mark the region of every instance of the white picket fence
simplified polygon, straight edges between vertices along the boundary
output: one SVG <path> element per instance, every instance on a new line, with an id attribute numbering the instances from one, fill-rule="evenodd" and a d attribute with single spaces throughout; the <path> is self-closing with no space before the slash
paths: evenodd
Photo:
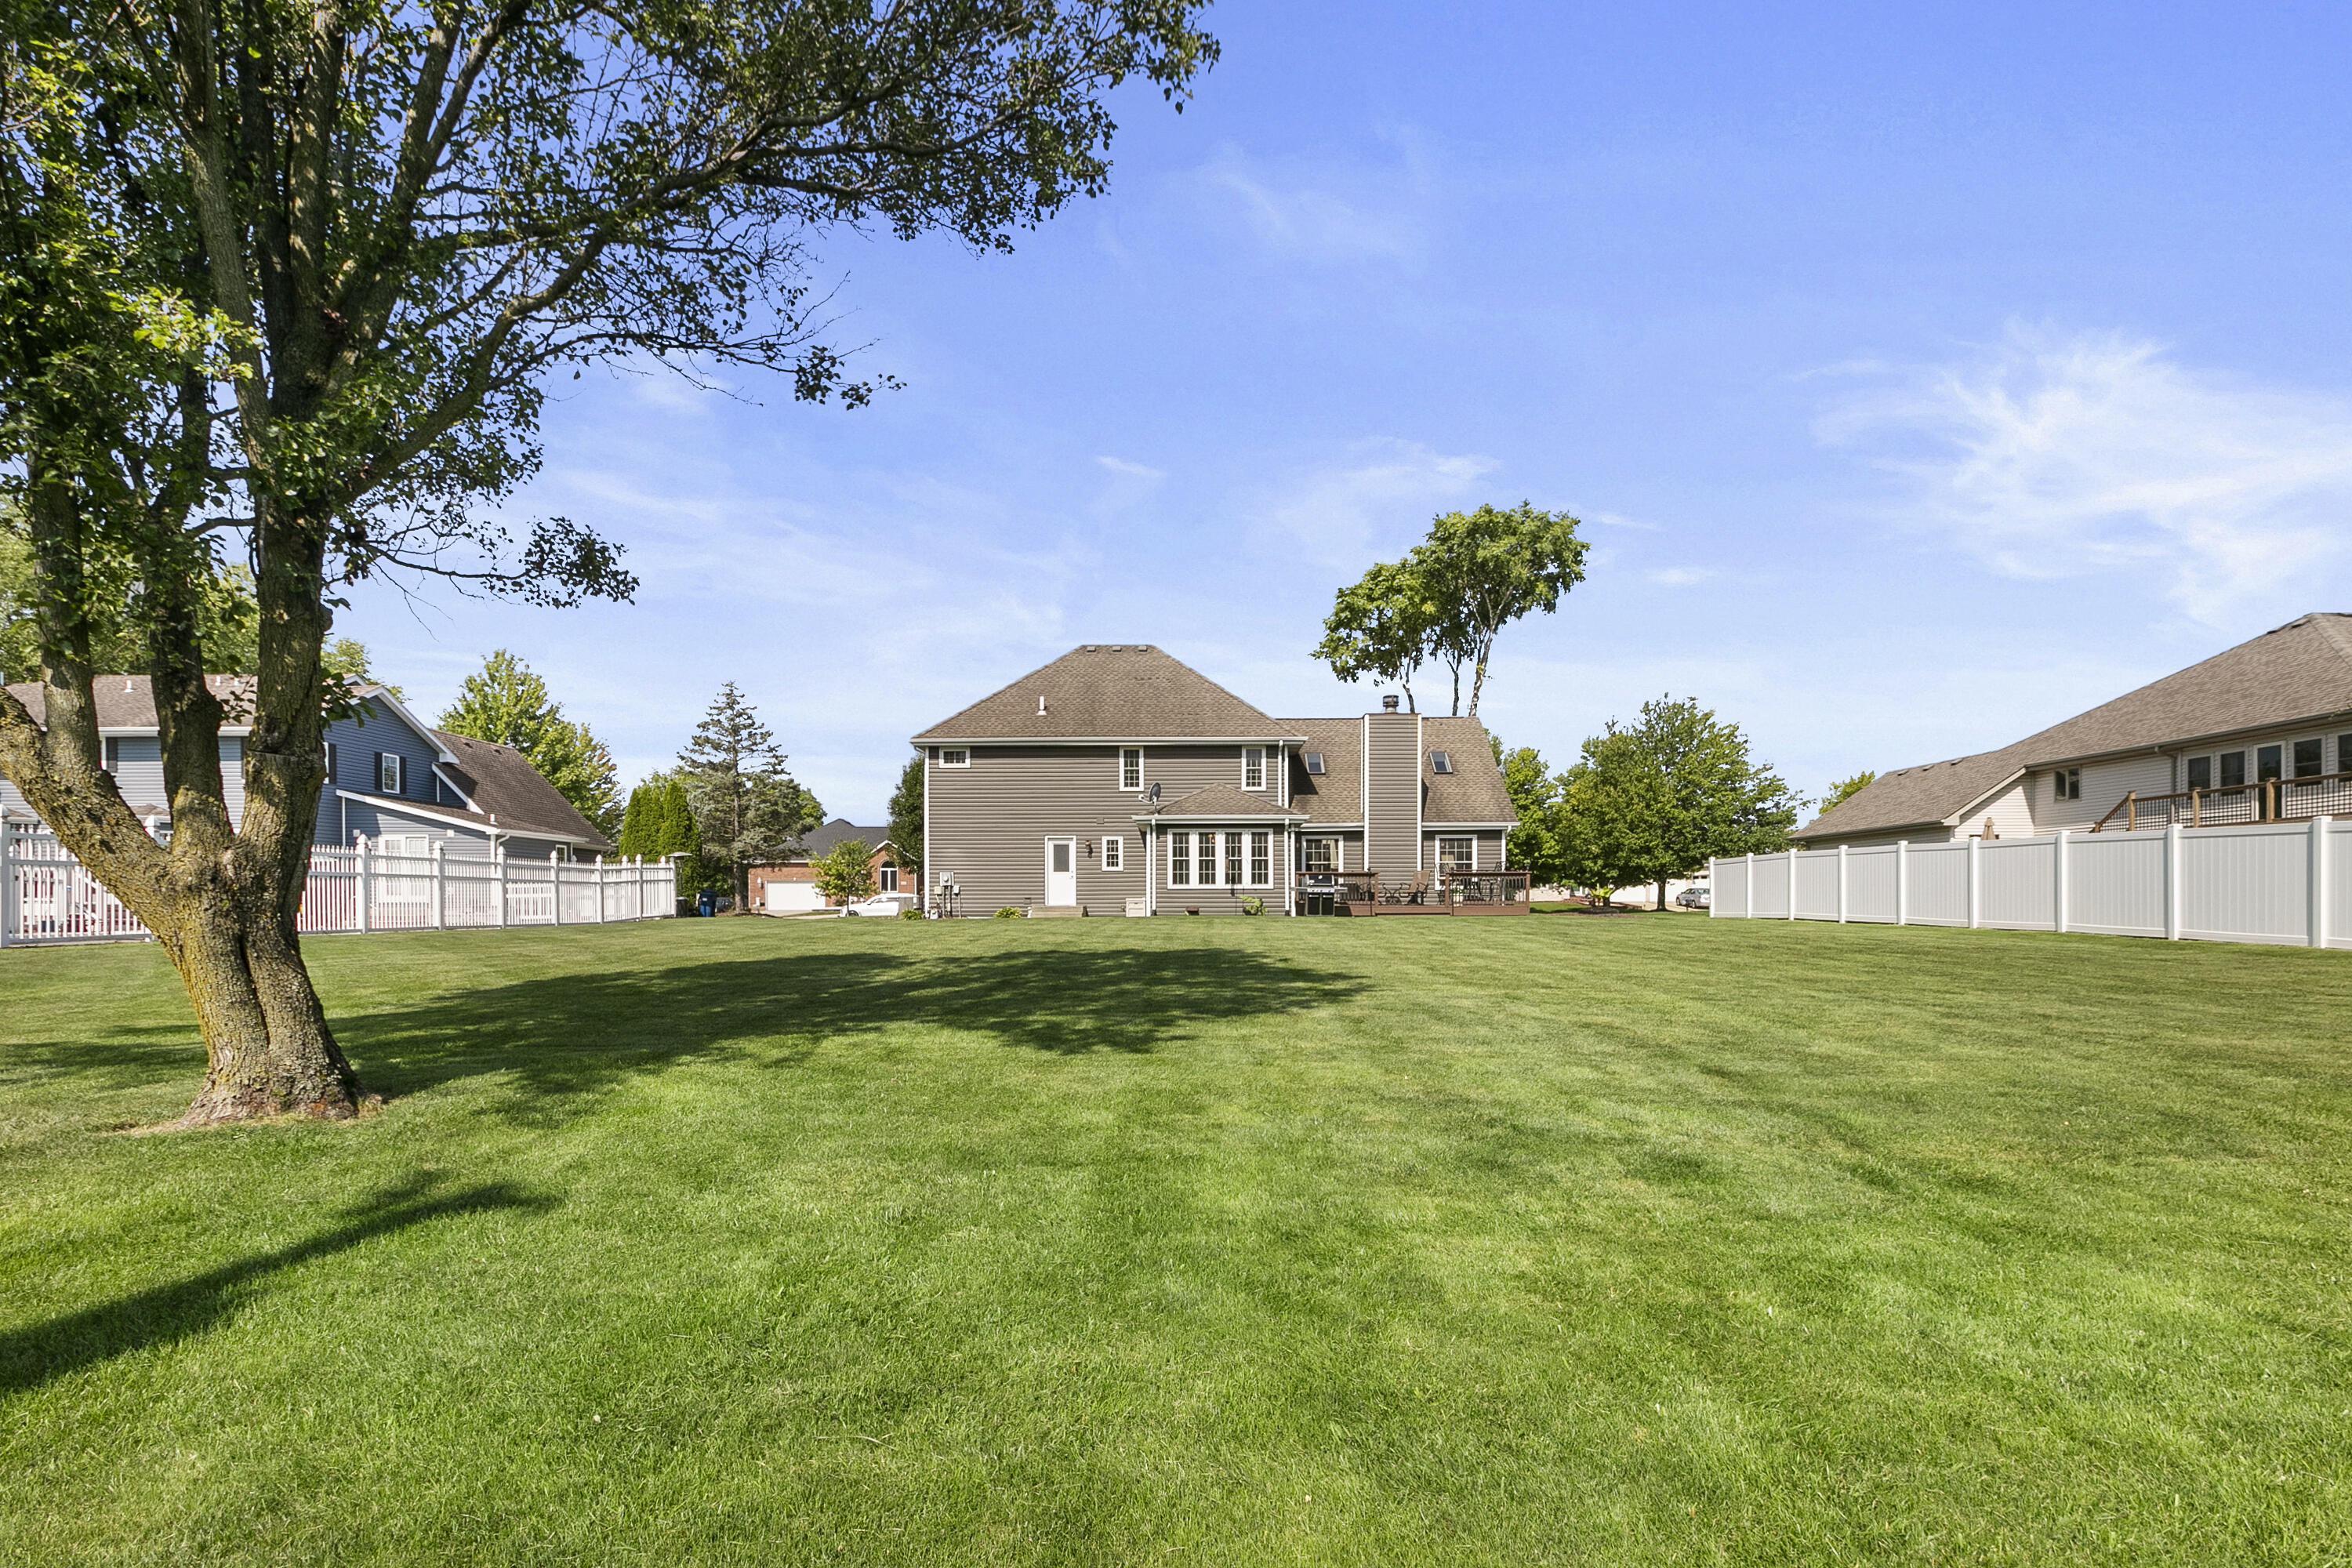
<path id="1" fill-rule="evenodd" d="M 2352 948 L 2352 822 L 2319 817 L 2309 821 L 2089 835 L 2063 832 L 2044 837 L 1786 852 L 1711 861 L 1712 917 L 1948 926 Z"/>
<path id="2" fill-rule="evenodd" d="M 312 847 L 298 926 L 305 934 L 585 924 L 666 918 L 676 914 L 676 866 L 668 860 L 576 863 L 488 856 L 387 854 L 363 839 L 353 848 Z M 0 946 L 145 938 L 143 925 L 50 835 L 33 824 L 9 824 L 0 835 Z"/>

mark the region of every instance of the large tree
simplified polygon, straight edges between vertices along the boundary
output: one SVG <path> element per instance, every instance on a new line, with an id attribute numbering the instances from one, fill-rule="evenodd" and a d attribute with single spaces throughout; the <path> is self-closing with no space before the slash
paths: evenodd
<path id="1" fill-rule="evenodd" d="M 609 837 L 618 826 L 621 809 L 616 768 L 608 748 L 583 724 L 567 717 L 542 679 L 509 651 L 499 648 L 487 657 L 480 670 L 466 678 L 456 702 L 438 718 L 438 729 L 514 748 L 571 804 Z"/>
<path id="2" fill-rule="evenodd" d="M 155 932 L 184 979 L 210 1057 L 190 1122 L 291 1111 L 347 1116 L 359 1094 L 304 969 L 295 931 L 328 715 L 345 694 L 321 656 L 333 613 L 352 584 L 406 570 L 553 604 L 634 590 L 613 545 L 560 518 L 510 539 L 488 507 L 533 473 L 545 381 L 587 363 L 661 361 L 701 376 L 733 367 L 786 372 L 799 397 L 866 399 L 819 332 L 824 292 L 810 293 L 809 246 L 828 230 L 943 231 L 988 251 L 1107 181 L 1108 88 L 1139 76 L 1179 101 L 1216 53 L 1188 0 L 934 0 L 883 5 L 731 0 L 580 6 L 551 0 L 456 0 L 428 7 L 352 7 L 337 0 L 165 0 L 156 7 L 7 0 L 0 69 L 0 451 L 33 559 L 38 703 L 0 695 L 0 767 L 82 861 Z M 102 771 L 90 683 L 95 635 L 110 607 L 126 607 L 152 675 L 173 826 L 168 845 L 149 838 Z M 251 565 L 258 624 L 240 821 L 226 808 L 201 596 L 234 560 Z"/>
<path id="3" fill-rule="evenodd" d="M 738 913 L 749 913 L 749 868 L 788 858 L 798 852 L 802 837 L 823 820 L 818 800 L 784 771 L 785 757 L 774 736 L 732 681 L 721 688 L 678 760 L 677 773 L 698 829 L 702 855 L 731 887 Z"/>
<path id="4" fill-rule="evenodd" d="M 1560 839 L 1571 884 L 1601 889 L 1654 881 L 1663 910 L 1667 879 L 1691 875 L 1715 858 L 1784 848 L 1802 803 L 1768 765 L 1752 759 L 1745 734 L 1692 700 L 1664 697 L 1644 704 L 1638 722 L 1622 729 L 1612 721 L 1602 734 L 1585 741 L 1580 760 L 1561 775 Z"/>
<path id="5" fill-rule="evenodd" d="M 1507 750 L 1499 739 L 1490 737 L 1496 761 L 1502 773 L 1517 824 L 1506 837 L 1506 865 L 1529 873 L 1531 886 L 1561 885 L 1569 879 L 1569 868 L 1563 848 L 1559 818 L 1561 786 L 1536 748 L 1525 747 Z"/>
<path id="6" fill-rule="evenodd" d="M 1549 513 L 1524 502 L 1509 510 L 1489 506 L 1436 516 L 1427 537 L 1399 562 L 1376 563 L 1357 582 L 1340 590 L 1316 653 L 1342 679 L 1397 680 L 1412 707 L 1412 677 L 1424 661 L 1443 661 L 1452 671 L 1452 713 L 1463 713 L 1462 677 L 1466 667 L 1471 674 L 1468 714 L 1476 716 L 1496 639 L 1504 627 L 1531 613 L 1553 613 L 1562 594 L 1583 579 L 1587 543 L 1577 535 L 1578 520 L 1565 512 Z"/>
<path id="7" fill-rule="evenodd" d="M 821 895 L 837 906 L 845 906 L 875 895 L 877 880 L 872 865 L 874 847 L 862 838 L 851 837 L 811 862 L 814 883 Z"/>

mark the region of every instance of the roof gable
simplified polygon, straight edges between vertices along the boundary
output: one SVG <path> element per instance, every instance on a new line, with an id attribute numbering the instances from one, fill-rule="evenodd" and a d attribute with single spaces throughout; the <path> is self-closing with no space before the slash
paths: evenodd
<path id="1" fill-rule="evenodd" d="M 1039 740 L 1275 739 L 1294 733 L 1276 721 L 1164 652 L 1146 644 L 1110 644 L 1077 647 L 913 737 L 916 744 L 954 741 Z"/>
<path id="2" fill-rule="evenodd" d="M 613 844 L 563 796 L 514 748 L 440 731 L 426 731 L 427 739 L 457 760 L 439 764 L 442 771 L 473 805 L 472 814 L 501 831 L 574 839 L 592 850 L 609 851 Z"/>

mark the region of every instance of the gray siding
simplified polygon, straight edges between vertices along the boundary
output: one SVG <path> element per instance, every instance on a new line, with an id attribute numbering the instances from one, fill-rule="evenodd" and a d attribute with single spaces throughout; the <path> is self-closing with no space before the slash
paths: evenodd
<path id="1" fill-rule="evenodd" d="M 1242 900 L 1252 897 L 1263 900 L 1270 916 L 1286 912 L 1291 883 L 1285 874 L 1287 858 L 1296 852 L 1286 842 L 1284 829 L 1277 826 L 1254 827 L 1244 823 L 1223 827 L 1186 825 L 1160 828 L 1153 846 L 1153 876 L 1157 883 L 1157 914 L 1181 917 L 1195 908 L 1203 915 L 1242 914 Z M 1179 831 L 1193 834 L 1197 865 L 1198 836 L 1206 830 L 1219 834 L 1219 857 L 1222 863 L 1223 833 L 1264 831 L 1269 833 L 1271 886 L 1200 886 L 1197 882 L 1179 887 L 1169 882 L 1169 834 Z M 1245 836 L 1243 847 L 1245 859 L 1249 849 Z"/>
<path id="2" fill-rule="evenodd" d="M 1420 807 L 1422 789 L 1421 724 L 1417 714 L 1382 712 L 1366 716 L 1365 770 L 1366 834 L 1370 869 L 1389 873 L 1411 873 L 1420 868 Z"/>
<path id="3" fill-rule="evenodd" d="M 1363 836 L 1360 830 L 1349 829 L 1318 828 L 1310 824 L 1295 830 L 1296 838 L 1301 841 L 1309 837 L 1335 838 L 1339 841 L 1334 868 L 1339 872 L 1360 872 L 1366 869 Z M 1303 847 L 1294 847 L 1294 864 L 1303 875 Z"/>
<path id="4" fill-rule="evenodd" d="M 926 751 L 927 888 L 936 888 L 941 873 L 955 874 L 963 912 L 982 916 L 1000 907 L 1044 907 L 1047 837 L 1067 835 L 1077 839 L 1076 897 L 1092 915 L 1123 915 L 1127 899 L 1145 896 L 1145 841 L 1133 817 L 1141 808 L 1141 793 L 1119 789 L 1118 747 L 1012 745 L 973 748 L 969 768 L 944 768 L 930 747 Z M 1146 747 L 1142 784 L 1160 784 L 1163 804 L 1211 784 L 1240 787 L 1243 747 L 1224 746 Z M 1121 837 L 1125 862 L 1118 872 L 1103 870 L 1100 843 L 1107 834 Z M 1189 889 L 1184 901 L 1203 906 L 1238 907 L 1231 895 Z M 1264 799 L 1277 804 L 1283 776 L 1279 759 L 1269 754 Z M 1154 846 L 1151 858 L 1164 913 L 1167 899 L 1165 846 Z M 1282 847 L 1277 837 L 1276 884 L 1268 902 L 1280 906 Z"/>
<path id="5" fill-rule="evenodd" d="M 1451 828 L 1439 825 L 1425 825 L 1423 836 L 1424 856 L 1423 865 L 1433 872 L 1438 867 L 1437 840 L 1442 837 L 1473 837 L 1475 841 L 1475 868 L 1480 871 L 1504 869 L 1506 830 Z"/>

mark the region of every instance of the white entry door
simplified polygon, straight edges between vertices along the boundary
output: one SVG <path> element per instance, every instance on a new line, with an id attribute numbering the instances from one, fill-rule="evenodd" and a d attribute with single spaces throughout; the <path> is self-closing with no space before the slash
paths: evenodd
<path id="1" fill-rule="evenodd" d="M 1076 905 L 1076 842 L 1074 837 L 1049 837 L 1045 842 L 1046 857 L 1046 892 L 1045 902 L 1048 907 L 1071 907 Z"/>

